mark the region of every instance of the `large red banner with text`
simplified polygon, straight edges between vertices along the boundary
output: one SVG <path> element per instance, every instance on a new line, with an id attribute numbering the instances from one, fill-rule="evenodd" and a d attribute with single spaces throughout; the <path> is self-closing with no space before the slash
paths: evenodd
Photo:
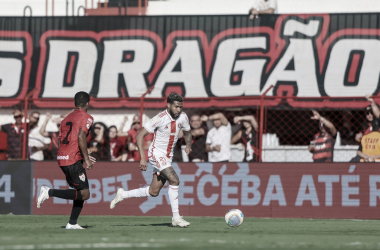
<path id="1" fill-rule="evenodd" d="M 339 218 L 380 219 L 379 203 L 380 199 L 380 170 L 376 163 L 362 163 L 358 164 L 342 163 L 322 164 L 314 163 L 173 163 L 173 167 L 180 178 L 179 201 L 181 215 L 188 216 L 223 216 L 230 208 L 237 208 L 243 211 L 245 217 L 321 218 Z M 152 177 L 152 170 L 150 166 L 146 172 L 139 171 L 138 163 L 115 163 L 97 162 L 93 170 L 87 172 L 90 185 L 91 197 L 85 204 L 81 214 L 88 215 L 128 215 L 167 216 L 171 215 L 171 209 L 168 197 L 168 187 L 166 183 L 158 197 L 140 198 L 133 198 L 122 201 L 112 211 L 109 206 L 118 188 L 122 187 L 127 190 L 143 187 L 150 184 Z M 55 162 L 34 162 L 34 171 L 33 214 L 69 214 L 71 210 L 71 202 L 53 197 L 43 203 L 40 209 L 36 209 L 36 191 L 43 185 L 58 189 L 68 188 L 64 175 Z"/>

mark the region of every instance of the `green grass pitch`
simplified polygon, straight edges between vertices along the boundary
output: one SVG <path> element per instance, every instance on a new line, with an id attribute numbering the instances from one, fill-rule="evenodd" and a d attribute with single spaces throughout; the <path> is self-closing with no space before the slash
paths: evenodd
<path id="1" fill-rule="evenodd" d="M 191 249 L 305 249 L 380 249 L 380 221 L 370 220 L 339 220 L 281 219 L 245 218 L 244 222 L 239 228 L 229 228 L 222 217 L 185 217 L 191 224 L 189 228 L 171 228 L 171 217 L 134 217 L 112 216 L 80 216 L 79 224 L 87 230 L 64 230 L 69 216 L 42 216 L 0 215 L 0 250 L 11 249 L 126 249 L 136 248 Z"/>

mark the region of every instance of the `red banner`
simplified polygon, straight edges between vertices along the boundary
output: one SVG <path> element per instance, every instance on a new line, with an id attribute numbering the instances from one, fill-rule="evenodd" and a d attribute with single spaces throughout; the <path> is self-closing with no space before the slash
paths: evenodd
<path id="1" fill-rule="evenodd" d="M 326 164 L 308 163 L 258 163 L 252 164 L 241 163 L 172 163 L 180 179 L 179 200 L 181 216 L 223 216 L 230 208 L 238 208 L 248 217 L 313 218 L 339 218 L 380 219 L 380 170 L 376 164 L 364 163 L 359 164 L 341 163 Z M 87 171 L 91 192 L 91 198 L 85 203 L 82 214 L 89 215 L 130 215 L 167 216 L 172 215 L 168 197 L 168 187 L 166 183 L 158 197 L 140 198 L 133 198 L 122 201 L 115 209 L 110 210 L 109 206 L 118 188 L 122 187 L 127 190 L 143 187 L 150 184 L 152 177 L 152 170 L 149 166 L 147 172 L 141 172 L 138 167 L 138 163 L 111 163 L 101 162 L 96 164 L 93 170 Z M 36 209 L 36 191 L 43 185 L 58 189 L 68 188 L 64 175 L 55 162 L 34 162 L 34 194 L 33 214 L 69 214 L 71 210 L 71 202 L 53 197 L 43 203 L 40 209 Z"/>

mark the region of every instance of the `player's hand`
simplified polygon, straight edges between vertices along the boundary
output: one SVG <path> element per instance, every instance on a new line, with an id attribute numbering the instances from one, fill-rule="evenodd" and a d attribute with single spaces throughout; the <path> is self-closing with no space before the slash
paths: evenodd
<path id="1" fill-rule="evenodd" d="M 209 117 L 205 115 L 202 115 L 200 119 L 201 119 L 202 122 L 205 122 L 209 120 Z"/>
<path id="2" fill-rule="evenodd" d="M 141 159 L 140 162 L 140 166 L 139 167 L 141 171 L 146 171 L 147 169 L 147 161 L 145 159 Z"/>
<path id="3" fill-rule="evenodd" d="M 192 151 L 191 147 L 186 147 L 185 150 L 186 154 L 189 155 Z"/>
<path id="4" fill-rule="evenodd" d="M 313 114 L 313 117 L 312 115 L 311 119 L 316 120 L 320 120 L 321 118 L 320 114 L 316 111 L 314 110 L 312 110 Z"/>
<path id="5" fill-rule="evenodd" d="M 366 95 L 365 97 L 367 100 L 368 101 L 372 103 L 373 102 L 373 98 L 371 98 L 371 95 Z"/>
<path id="6" fill-rule="evenodd" d="M 89 158 L 85 160 L 87 166 L 85 167 L 89 170 L 90 170 L 92 169 L 94 164 L 96 161 L 96 159 L 94 157 L 90 156 L 89 157 Z"/>

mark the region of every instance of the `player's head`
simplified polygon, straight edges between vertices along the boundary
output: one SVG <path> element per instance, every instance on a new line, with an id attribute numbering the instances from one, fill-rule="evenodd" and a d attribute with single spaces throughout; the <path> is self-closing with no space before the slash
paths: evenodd
<path id="1" fill-rule="evenodd" d="M 201 116 L 197 114 L 193 114 L 192 116 L 191 114 L 190 120 L 190 124 L 192 128 L 192 129 L 196 129 L 200 128 L 202 123 L 200 117 Z"/>
<path id="2" fill-rule="evenodd" d="M 75 107 L 79 108 L 83 108 L 87 109 L 89 105 L 90 97 L 88 93 L 81 91 L 76 93 L 74 98 L 75 102 Z"/>
<path id="3" fill-rule="evenodd" d="M 173 118 L 176 118 L 181 114 L 183 106 L 183 98 L 179 94 L 172 92 L 174 93 L 170 93 L 167 97 L 167 108 L 170 114 Z"/>
<path id="4" fill-rule="evenodd" d="M 116 126 L 113 125 L 109 127 L 109 138 L 112 139 L 116 138 L 117 136 L 117 130 Z"/>
<path id="5" fill-rule="evenodd" d="M 372 131 L 379 131 L 380 129 L 380 118 L 377 118 L 373 120 L 372 123 Z"/>
<path id="6" fill-rule="evenodd" d="M 365 114 L 367 121 L 371 122 L 374 120 L 373 111 L 372 113 L 372 108 L 371 106 L 367 106 L 365 109 Z"/>

